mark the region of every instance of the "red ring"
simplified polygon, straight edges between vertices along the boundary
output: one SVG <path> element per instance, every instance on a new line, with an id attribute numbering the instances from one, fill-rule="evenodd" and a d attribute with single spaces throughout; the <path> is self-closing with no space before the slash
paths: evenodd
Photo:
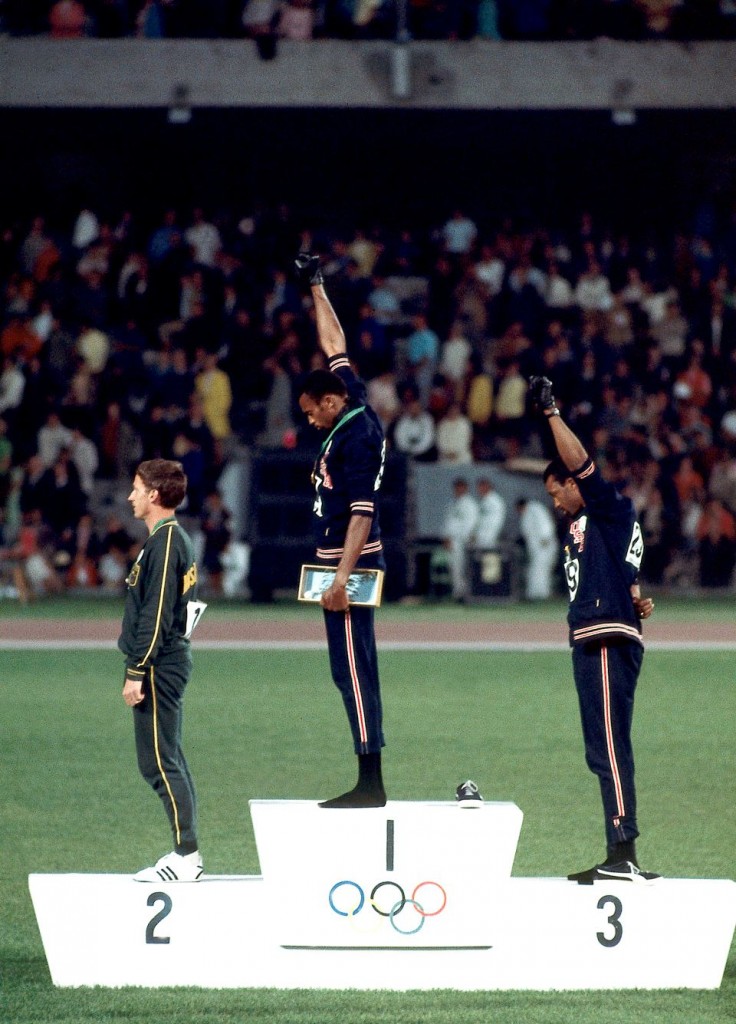
<path id="1" fill-rule="evenodd" d="M 447 894 L 443 887 L 437 882 L 428 880 L 417 884 L 412 894 L 412 900 L 416 905 L 416 900 L 417 894 L 421 887 L 427 885 L 434 885 L 440 890 L 443 896 L 443 901 L 440 907 L 436 910 L 432 912 L 426 912 L 415 905 L 415 908 L 420 915 L 424 917 L 429 917 L 436 916 L 444 910 L 447 902 Z"/>

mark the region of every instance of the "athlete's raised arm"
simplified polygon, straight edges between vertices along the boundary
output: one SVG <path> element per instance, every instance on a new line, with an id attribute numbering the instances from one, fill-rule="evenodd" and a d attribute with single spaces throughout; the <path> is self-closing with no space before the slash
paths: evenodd
<path id="1" fill-rule="evenodd" d="M 323 278 L 319 265 L 319 256 L 301 252 L 295 262 L 300 281 L 304 284 L 309 284 L 315 308 L 316 322 L 319 344 L 327 358 L 347 352 L 345 335 L 334 309 L 324 289 Z"/>
<path id="2" fill-rule="evenodd" d="M 538 406 L 548 420 L 559 456 L 566 467 L 572 472 L 581 468 L 589 458 L 588 453 L 578 437 L 563 420 L 556 405 L 552 389 L 552 383 L 548 378 L 541 376 L 535 376 L 530 379 L 529 390 L 531 398 Z"/>

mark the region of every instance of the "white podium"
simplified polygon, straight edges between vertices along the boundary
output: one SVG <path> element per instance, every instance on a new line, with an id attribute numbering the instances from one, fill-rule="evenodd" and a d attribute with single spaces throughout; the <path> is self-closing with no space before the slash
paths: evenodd
<path id="1" fill-rule="evenodd" d="M 492 945 L 499 926 L 501 891 L 511 874 L 523 817 L 515 803 L 484 803 L 468 809 L 449 802 L 425 803 L 389 802 L 384 809 L 325 811 L 311 801 L 251 801 L 250 806 L 265 887 L 277 912 L 277 933 L 282 946 L 322 948 L 486 948 Z"/>
<path id="2" fill-rule="evenodd" d="M 207 876 L 196 884 L 136 884 L 129 875 L 30 874 L 30 890 L 53 982 L 56 986 L 185 986 L 239 988 L 530 990 L 719 987 L 736 925 L 736 881 L 664 878 L 649 886 L 613 881 L 580 886 L 559 878 L 510 878 L 523 814 L 514 804 L 499 803 L 466 810 L 451 803 L 390 802 L 382 810 L 326 811 L 307 801 L 251 801 L 262 876 Z"/>

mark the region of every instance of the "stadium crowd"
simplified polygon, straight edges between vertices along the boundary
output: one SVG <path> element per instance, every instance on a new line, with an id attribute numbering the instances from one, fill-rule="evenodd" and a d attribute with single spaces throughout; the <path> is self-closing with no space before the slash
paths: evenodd
<path id="1" fill-rule="evenodd" d="M 632 234 L 613 232 L 587 212 L 565 230 L 508 220 L 489 224 L 458 207 L 422 227 L 370 225 L 344 231 L 308 225 L 286 203 L 247 211 L 166 210 L 154 224 L 133 208 L 110 217 L 84 207 L 64 225 L 49 222 L 40 210 L 29 220 L 0 224 L 0 446 L 1 568 L 21 596 L 73 587 L 120 589 L 141 538 L 124 515 L 131 474 L 140 458 L 180 458 L 190 479 L 186 516 L 200 538 L 209 589 L 221 589 L 229 564 L 238 563 L 230 516 L 217 487 L 226 466 L 244 448 L 291 448 L 314 443 L 296 404 L 300 376 L 317 364 L 313 316 L 292 275 L 293 257 L 301 248 L 318 252 L 354 358 L 394 449 L 413 459 L 457 465 L 547 458 L 548 440 L 527 409 L 527 380 L 532 373 L 550 376 L 565 416 L 611 478 L 633 497 L 648 545 L 644 571 L 647 583 L 729 587 L 736 558 L 736 210 L 703 205 L 690 230 L 659 237 L 640 224 Z"/>
<path id="2" fill-rule="evenodd" d="M 630 40 L 656 39 L 691 40 L 736 38 L 736 4 L 731 0 L 403 0 L 295 0 L 0 0 L 0 30 L 16 35 L 45 34 L 58 38 L 104 37 L 117 38 L 132 36 L 147 38 L 253 38 L 262 42 L 266 35 L 302 40 L 330 37 L 357 39 L 393 38 L 404 34 L 417 39 L 587 40 L 602 37 Z"/>

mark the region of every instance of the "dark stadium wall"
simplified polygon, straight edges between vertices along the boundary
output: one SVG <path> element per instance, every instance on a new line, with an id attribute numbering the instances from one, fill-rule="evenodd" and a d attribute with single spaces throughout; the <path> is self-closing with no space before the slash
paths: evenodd
<path id="1" fill-rule="evenodd" d="M 188 124 L 169 124 L 165 110 L 80 111 L 0 110 L 0 126 L 9 156 L 0 166 L 0 215 L 5 219 L 31 214 L 41 206 L 50 217 L 67 222 L 85 201 L 104 215 L 131 205 L 155 218 L 165 205 L 224 207 L 246 214 L 256 201 L 285 201 L 313 220 L 351 227 L 362 220 L 421 226 L 434 223 L 458 202 L 484 226 L 510 214 L 555 228 L 586 207 L 614 227 L 642 221 L 656 228 L 690 227 L 694 213 L 703 198 L 733 201 L 736 159 L 736 114 L 732 112 L 639 112 L 635 125 L 615 126 L 609 112 L 531 112 L 324 110 L 194 110 Z"/>

